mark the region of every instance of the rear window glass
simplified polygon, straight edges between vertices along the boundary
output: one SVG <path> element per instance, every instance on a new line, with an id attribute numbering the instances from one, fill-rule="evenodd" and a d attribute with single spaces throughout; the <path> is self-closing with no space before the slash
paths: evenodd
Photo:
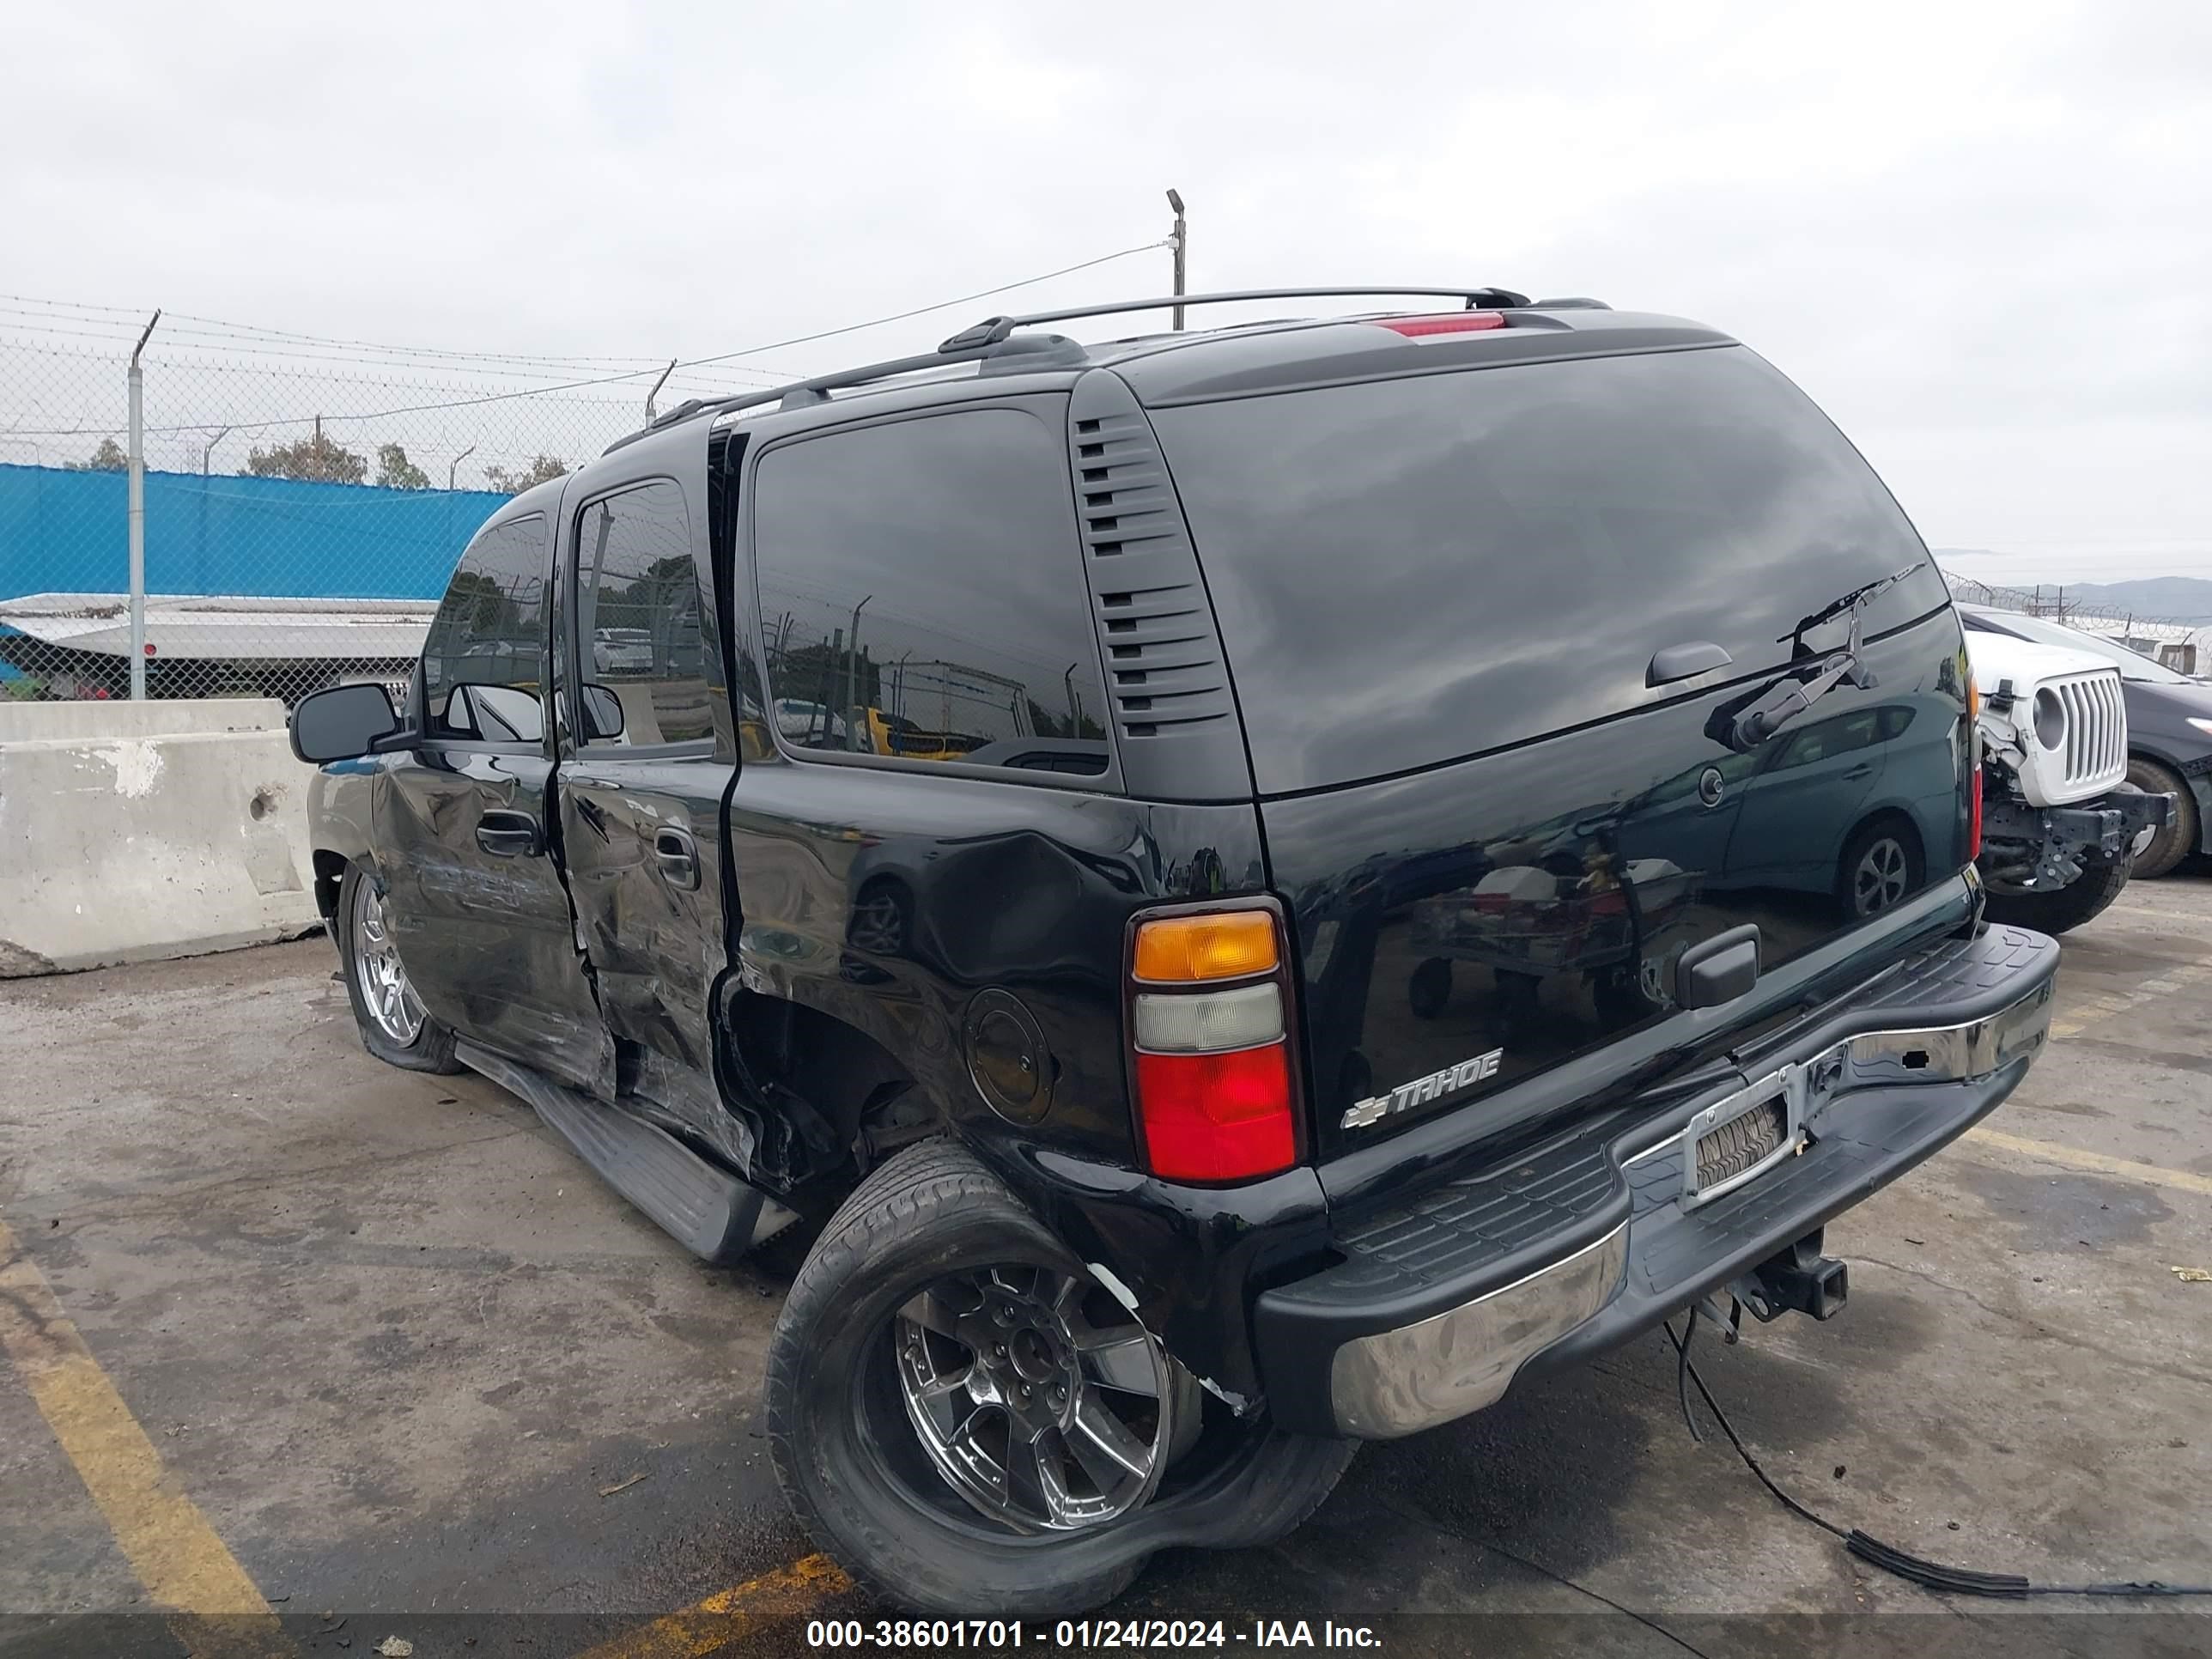
<path id="1" fill-rule="evenodd" d="M 1911 567 L 1915 573 L 1869 602 L 1862 624 L 1869 636 L 1946 604 L 1948 594 L 1913 529 L 1864 461 L 1808 398 L 1748 349 L 1722 348 L 1437 374 L 1164 410 L 1153 416 L 1193 529 L 1232 670 L 1262 793 L 1322 787 L 1436 764 L 1684 695 L 1683 684 L 1646 688 L 1650 658 L 1667 646 L 1711 641 L 1729 653 L 1733 666 L 1690 684 L 1700 691 L 1785 664 L 1797 622 L 1859 585 Z M 1840 619 L 1806 635 L 1808 650 L 1835 648 L 1846 636 Z"/>

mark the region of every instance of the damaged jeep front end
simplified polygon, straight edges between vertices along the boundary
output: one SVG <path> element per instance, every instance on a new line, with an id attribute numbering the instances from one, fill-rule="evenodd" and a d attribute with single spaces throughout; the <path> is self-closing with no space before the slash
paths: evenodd
<path id="1" fill-rule="evenodd" d="M 2058 892 L 2081 877 L 2086 859 L 2114 860 L 2134 856 L 2170 821 L 2174 804 L 2172 795 L 2146 793 L 2125 787 L 2075 805 L 2038 807 L 2023 799 L 2008 781 L 1999 784 L 1984 800 L 1983 874 L 1996 888 L 2035 893 Z"/>

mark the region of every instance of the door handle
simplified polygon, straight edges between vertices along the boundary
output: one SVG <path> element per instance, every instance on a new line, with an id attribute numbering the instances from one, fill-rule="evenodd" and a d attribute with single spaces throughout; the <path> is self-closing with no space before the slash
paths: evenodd
<path id="1" fill-rule="evenodd" d="M 653 838 L 654 858 L 663 879 L 672 886 L 686 891 L 698 889 L 701 879 L 697 845 L 690 832 L 673 827 L 663 827 L 656 830 Z"/>
<path id="2" fill-rule="evenodd" d="M 498 857 L 530 857 L 543 854 L 545 846 L 543 829 L 538 819 L 527 812 L 494 808 L 483 812 L 477 822 L 475 833 L 477 845 L 485 854 Z"/>
<path id="3" fill-rule="evenodd" d="M 1872 775 L 1875 769 L 1870 763 L 1861 763 L 1846 770 L 1842 775 L 1844 780 L 1852 781 L 1862 781 Z"/>
<path id="4" fill-rule="evenodd" d="M 1647 687 L 1654 688 L 1698 676 L 1732 664 L 1732 656 L 1723 647 L 1712 641 L 1693 641 L 1663 647 L 1653 654 L 1647 669 Z"/>

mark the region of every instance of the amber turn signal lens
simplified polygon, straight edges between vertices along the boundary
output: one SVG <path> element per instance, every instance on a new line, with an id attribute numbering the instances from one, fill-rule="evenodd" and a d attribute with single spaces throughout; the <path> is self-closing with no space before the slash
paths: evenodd
<path id="1" fill-rule="evenodd" d="M 1263 909 L 1160 919 L 1140 923 L 1135 944 L 1133 973 L 1138 981 L 1156 983 L 1195 982 L 1239 977 L 1271 971 L 1279 964 L 1279 951 L 1273 916 Z"/>

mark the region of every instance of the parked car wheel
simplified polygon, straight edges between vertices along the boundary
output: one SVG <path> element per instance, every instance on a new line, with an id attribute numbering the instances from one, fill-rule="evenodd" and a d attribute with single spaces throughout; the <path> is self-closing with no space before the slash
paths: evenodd
<path id="1" fill-rule="evenodd" d="M 2132 863 L 2131 876 L 2136 878 L 2154 878 L 2166 875 L 2197 848 L 2200 831 L 2199 811 L 2193 793 L 2185 781 L 2160 763 L 2138 757 L 2130 760 L 2126 781 L 2148 793 L 2171 793 L 2177 797 L 2171 818 Z"/>
<path id="2" fill-rule="evenodd" d="M 827 1226 L 792 1287 L 771 1342 L 767 1391 L 769 1445 L 784 1495 L 819 1544 L 867 1591 L 899 1605 L 948 1616 L 1004 1613 L 1042 1619 L 1091 1609 L 1124 1589 L 1157 1547 L 1200 1540 L 1148 1525 L 1172 1468 L 1185 1458 L 1221 1479 L 1220 1462 L 1200 1449 L 1205 1396 L 1146 1330 L 962 1146 L 933 1140 L 905 1150 L 863 1182 Z M 1247 1430 L 1241 1443 L 1283 1468 L 1238 1515 L 1279 1537 L 1316 1507 L 1350 1456 L 1350 1446 Z"/>
<path id="3" fill-rule="evenodd" d="M 1895 817 L 1875 817 L 1853 834 L 1838 863 L 1837 897 L 1848 915 L 1862 920 L 1887 909 L 1923 885 L 1924 861 L 1918 836 L 1904 819 Z"/>
<path id="4" fill-rule="evenodd" d="M 1415 1017 L 1424 1019 L 1434 1019 L 1441 1016 L 1449 999 L 1453 980 L 1453 965 L 1448 958 L 1432 957 L 1424 959 L 1413 972 L 1408 980 L 1408 1003 Z"/>
<path id="5" fill-rule="evenodd" d="M 854 949 L 874 956 L 896 957 L 905 954 L 912 934 L 913 896 L 902 881 L 891 877 L 880 877 L 867 884 L 854 902 L 848 927 L 848 943 Z"/>
<path id="6" fill-rule="evenodd" d="M 365 1048 L 374 1056 L 398 1068 L 449 1074 L 464 1069 L 454 1055 L 455 1034 L 429 1016 L 414 991 L 392 934 L 381 880 L 366 863 L 349 863 L 342 878 L 333 921 L 344 982 Z"/>

